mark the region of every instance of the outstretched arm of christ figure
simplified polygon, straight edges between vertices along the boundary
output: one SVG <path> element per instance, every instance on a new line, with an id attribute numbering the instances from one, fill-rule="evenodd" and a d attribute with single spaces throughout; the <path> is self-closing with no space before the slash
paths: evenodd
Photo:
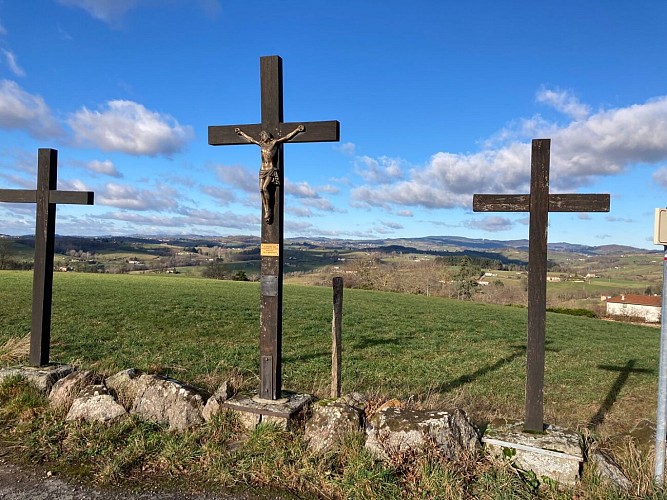
<path id="1" fill-rule="evenodd" d="M 247 141 L 254 144 L 261 146 L 261 144 L 256 140 L 244 132 L 239 128 L 238 127 L 234 129 L 236 134 L 242 137 Z"/>
<path id="2" fill-rule="evenodd" d="M 292 138 L 296 136 L 298 134 L 304 131 L 305 131 L 305 126 L 301 123 L 297 128 L 283 137 L 276 139 L 277 144 L 278 143 L 282 143 L 288 141 Z"/>

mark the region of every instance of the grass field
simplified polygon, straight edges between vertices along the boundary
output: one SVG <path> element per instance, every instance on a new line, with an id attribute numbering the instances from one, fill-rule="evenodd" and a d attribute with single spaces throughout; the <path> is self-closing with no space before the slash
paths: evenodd
<path id="1" fill-rule="evenodd" d="M 108 374 L 129 367 L 160 373 L 212 389 L 232 370 L 239 369 L 253 387 L 257 385 L 258 360 L 259 284 L 158 276 L 103 275 L 60 273 L 54 276 L 52 361 L 74 362 Z M 361 390 L 376 395 L 464 407 L 480 424 L 494 417 L 521 418 L 523 411 L 526 309 L 399 294 L 346 289 L 344 300 L 343 339 L 343 391 Z M 548 313 L 545 412 L 548 422 L 575 427 L 591 427 L 607 435 L 629 432 L 640 423 L 654 419 L 657 384 L 659 329 Z M 285 286 L 283 358 L 284 388 L 312 392 L 323 397 L 328 396 L 330 360 L 331 289 L 295 286 Z M 29 333 L 31 273 L 2 271 L 0 275 L 0 342 Z"/>

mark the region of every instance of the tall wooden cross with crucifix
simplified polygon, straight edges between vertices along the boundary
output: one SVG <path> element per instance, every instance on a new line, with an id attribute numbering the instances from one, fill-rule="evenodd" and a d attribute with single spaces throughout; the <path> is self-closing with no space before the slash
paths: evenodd
<path id="1" fill-rule="evenodd" d="M 475 194 L 473 198 L 473 210 L 481 212 L 530 212 L 529 235 L 527 366 L 525 397 L 525 431 L 542 432 L 544 427 L 543 408 L 546 314 L 547 240 L 548 212 L 608 212 L 610 207 L 610 196 L 606 194 L 549 194 L 550 146 L 550 139 L 534 139 L 532 143 L 530 194 L 516 195 Z"/>
<path id="2" fill-rule="evenodd" d="M 94 205 L 94 193 L 81 191 L 57 191 L 57 150 L 41 148 L 38 152 L 38 177 L 36 190 L 16 190 L 0 189 L 0 202 L 19 203 L 36 203 L 35 249 L 30 350 L 30 365 L 41 366 L 49 364 L 52 291 L 54 255 L 56 204 L 75 204 Z"/>
<path id="3" fill-rule="evenodd" d="M 259 186 L 262 202 L 261 253 L 260 342 L 260 387 L 259 396 L 264 399 L 276 400 L 281 397 L 282 296 L 283 292 L 283 229 L 284 203 L 283 142 L 320 142 L 339 141 L 339 121 L 329 121 L 288 123 L 283 122 L 282 59 L 277 56 L 260 57 L 261 103 L 261 123 L 254 124 L 208 127 L 209 145 L 225 145 L 254 144 L 260 146 L 262 160 L 259 176 Z"/>

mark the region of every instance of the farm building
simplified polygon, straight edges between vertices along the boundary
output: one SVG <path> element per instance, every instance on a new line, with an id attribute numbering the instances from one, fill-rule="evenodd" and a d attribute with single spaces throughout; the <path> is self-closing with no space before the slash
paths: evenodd
<path id="1" fill-rule="evenodd" d="M 660 322 L 661 312 L 662 297 L 653 295 L 623 294 L 606 299 L 606 312 L 608 315 L 625 316 L 633 316 L 642 318 L 647 322 Z"/>

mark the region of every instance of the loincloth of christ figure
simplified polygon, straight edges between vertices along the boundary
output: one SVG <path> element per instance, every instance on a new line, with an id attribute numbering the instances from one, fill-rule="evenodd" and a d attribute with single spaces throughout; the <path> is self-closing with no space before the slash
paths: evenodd
<path id="1" fill-rule="evenodd" d="M 280 177 L 277 164 L 276 163 L 278 147 L 281 144 L 288 141 L 305 130 L 305 126 L 301 123 L 297 128 L 283 137 L 275 138 L 268 132 L 263 129 L 260 133 L 259 139 L 255 139 L 244 132 L 239 128 L 235 128 L 235 133 L 243 138 L 247 141 L 260 147 L 262 160 L 259 175 L 259 184 L 262 201 L 264 220 L 267 224 L 272 224 L 273 220 L 273 212 L 271 195 L 276 186 L 280 186 Z"/>

